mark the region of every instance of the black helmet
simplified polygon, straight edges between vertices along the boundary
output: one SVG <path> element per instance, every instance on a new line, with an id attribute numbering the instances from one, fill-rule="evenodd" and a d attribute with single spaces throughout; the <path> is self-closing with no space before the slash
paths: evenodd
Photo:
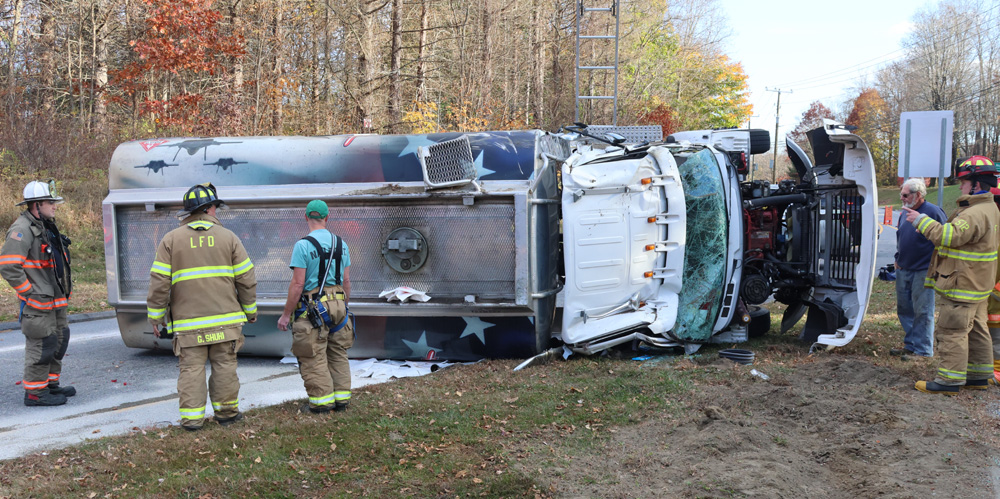
<path id="1" fill-rule="evenodd" d="M 183 209 L 176 214 L 180 218 L 188 216 L 193 213 L 210 205 L 221 206 L 225 204 L 218 198 L 215 186 L 210 183 L 205 183 L 193 186 L 183 195 Z"/>

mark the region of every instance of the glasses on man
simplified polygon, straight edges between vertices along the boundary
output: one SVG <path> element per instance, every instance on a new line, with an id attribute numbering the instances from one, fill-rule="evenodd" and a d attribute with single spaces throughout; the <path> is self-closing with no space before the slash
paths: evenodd
<path id="1" fill-rule="evenodd" d="M 910 197 L 913 193 L 901 193 L 900 196 L 901 198 L 906 199 Z"/>

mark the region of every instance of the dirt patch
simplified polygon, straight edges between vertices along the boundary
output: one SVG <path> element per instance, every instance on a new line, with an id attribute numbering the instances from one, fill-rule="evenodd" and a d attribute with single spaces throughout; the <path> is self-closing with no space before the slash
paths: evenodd
<path id="1" fill-rule="evenodd" d="M 550 484 L 549 490 L 559 497 L 948 497 L 981 498 L 994 497 L 995 452 L 989 434 L 997 432 L 995 412 L 1000 391 L 964 392 L 956 397 L 923 394 L 913 389 L 914 379 L 855 357 L 813 359 L 791 369 L 778 366 L 758 367 L 760 371 L 773 370 L 768 381 L 750 374 L 750 367 L 716 363 L 688 368 L 721 370 L 718 383 L 698 386 L 690 395 L 684 415 L 674 421 L 666 417 L 626 427 L 612 435 L 602 455 L 574 455 L 566 468 L 535 469 Z"/>

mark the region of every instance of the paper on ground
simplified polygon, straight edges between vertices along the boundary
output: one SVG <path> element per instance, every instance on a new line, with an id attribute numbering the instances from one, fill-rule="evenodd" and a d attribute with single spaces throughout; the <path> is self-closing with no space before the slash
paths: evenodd
<path id="1" fill-rule="evenodd" d="M 395 378 L 422 376 L 454 364 L 450 362 L 399 361 L 395 360 L 380 360 L 373 358 L 369 359 L 349 359 L 352 378 L 368 378 L 375 382 L 383 382 Z M 284 364 L 297 364 L 297 359 L 293 356 L 285 356 L 280 362 Z"/>

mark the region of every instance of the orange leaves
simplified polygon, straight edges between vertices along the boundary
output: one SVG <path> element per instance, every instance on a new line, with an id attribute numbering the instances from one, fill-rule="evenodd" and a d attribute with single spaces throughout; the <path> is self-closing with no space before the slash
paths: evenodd
<path id="1" fill-rule="evenodd" d="M 113 86 L 124 95 L 110 100 L 123 105 L 131 105 L 131 100 L 123 96 L 145 95 L 138 105 L 139 115 L 154 115 L 153 121 L 161 125 L 179 126 L 190 131 L 201 121 L 200 109 L 205 96 L 189 83 L 176 83 L 202 80 L 206 77 L 226 72 L 226 61 L 245 55 L 245 41 L 239 33 L 225 34 L 220 29 L 221 13 L 212 9 L 210 0 L 143 0 L 147 8 L 146 29 L 140 38 L 128 41 L 137 59 L 112 75 Z M 154 100 L 153 95 L 161 97 Z"/>
<path id="2" fill-rule="evenodd" d="M 664 137 L 673 133 L 679 130 L 679 121 L 675 111 L 669 106 L 658 98 L 654 97 L 653 102 L 654 106 L 639 118 L 638 123 L 642 125 L 660 125 Z"/>

